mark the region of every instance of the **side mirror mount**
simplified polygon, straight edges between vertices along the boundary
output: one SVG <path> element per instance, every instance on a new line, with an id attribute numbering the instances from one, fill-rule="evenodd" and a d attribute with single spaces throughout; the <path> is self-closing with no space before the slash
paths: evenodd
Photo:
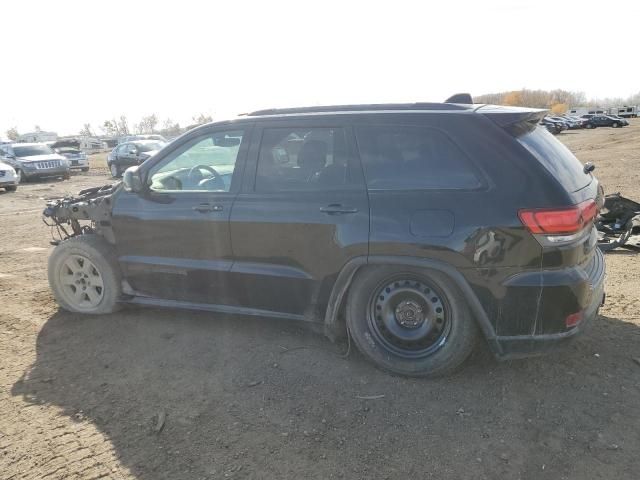
<path id="1" fill-rule="evenodd" d="M 129 192 L 140 193 L 143 189 L 143 183 L 140 174 L 138 170 L 138 166 L 133 166 L 126 169 L 122 177 L 122 180 L 125 191 Z"/>

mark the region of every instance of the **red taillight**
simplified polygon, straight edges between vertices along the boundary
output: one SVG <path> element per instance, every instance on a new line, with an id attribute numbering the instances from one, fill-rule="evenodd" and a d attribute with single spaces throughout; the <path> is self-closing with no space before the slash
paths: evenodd
<path id="1" fill-rule="evenodd" d="M 565 324 L 567 328 L 573 327 L 575 326 L 582 321 L 583 317 L 583 312 L 581 311 L 568 315 L 565 320 Z"/>
<path id="2" fill-rule="evenodd" d="M 518 212 L 519 217 L 524 225 L 528 228 L 531 233 L 538 234 L 572 234 L 581 230 L 583 226 L 595 218 L 597 214 L 597 206 L 594 200 L 588 200 L 575 206 L 566 208 L 550 209 L 523 209 Z"/>

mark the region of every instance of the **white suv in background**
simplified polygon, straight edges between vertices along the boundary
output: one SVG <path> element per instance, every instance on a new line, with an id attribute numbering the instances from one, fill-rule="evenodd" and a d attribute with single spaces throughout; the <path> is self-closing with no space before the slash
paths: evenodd
<path id="1" fill-rule="evenodd" d="M 16 191 L 18 186 L 18 178 L 15 171 L 13 167 L 1 161 L 0 162 L 0 188 L 4 188 L 6 191 L 11 192 Z"/>

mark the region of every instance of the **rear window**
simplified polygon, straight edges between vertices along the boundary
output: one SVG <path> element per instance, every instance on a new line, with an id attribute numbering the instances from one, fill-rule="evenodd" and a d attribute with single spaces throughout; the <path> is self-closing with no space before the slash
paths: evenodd
<path id="1" fill-rule="evenodd" d="M 518 137 L 518 141 L 567 189 L 572 192 L 582 189 L 590 183 L 592 178 L 590 174 L 585 174 L 584 167 L 568 148 L 566 147 L 544 128 L 539 127 L 529 133 Z"/>
<path id="2" fill-rule="evenodd" d="M 462 189 L 474 189 L 480 187 L 481 183 L 467 156 L 443 133 L 438 130 L 426 127 L 398 126 L 374 126 L 357 128 L 357 140 L 368 188 L 374 190 Z"/>

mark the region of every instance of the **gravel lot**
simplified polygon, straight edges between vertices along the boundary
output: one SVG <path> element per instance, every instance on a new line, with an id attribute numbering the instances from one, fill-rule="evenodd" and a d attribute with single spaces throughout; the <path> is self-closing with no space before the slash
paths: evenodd
<path id="1" fill-rule="evenodd" d="M 45 277 L 50 235 L 39 216 L 46 198 L 109 182 L 103 155 L 95 155 L 90 173 L 73 175 L 71 180 L 23 184 L 15 194 L 0 193 L 0 479 L 114 478 L 139 479 L 299 478 L 576 479 L 637 479 L 640 466 L 640 254 L 623 251 L 608 254 L 607 303 L 592 329 L 567 349 L 548 357 L 499 363 L 481 345 L 459 374 L 439 380 L 416 380 L 390 376 L 375 369 L 353 350 L 344 358 L 347 344 L 335 344 L 298 325 L 277 321 L 168 310 L 129 308 L 117 314 L 101 317 L 84 317 L 57 310 Z M 568 132 L 558 136 L 584 161 L 594 162 L 606 190 L 640 199 L 640 118 L 627 128 Z"/>

